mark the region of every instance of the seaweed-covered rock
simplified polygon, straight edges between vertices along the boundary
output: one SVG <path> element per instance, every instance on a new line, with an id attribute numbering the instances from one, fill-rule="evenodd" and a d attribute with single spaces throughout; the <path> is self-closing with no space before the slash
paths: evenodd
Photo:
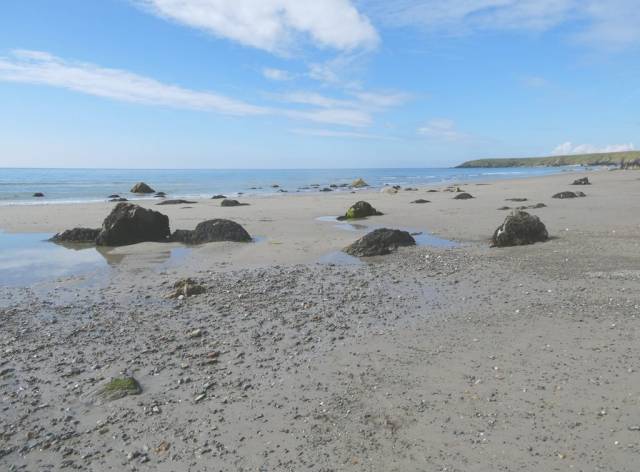
<path id="1" fill-rule="evenodd" d="M 185 298 L 196 295 L 204 293 L 207 289 L 205 287 L 199 284 L 194 280 L 190 278 L 186 278 L 178 281 L 173 285 L 173 291 L 166 297 L 169 298 L 176 299 L 181 297 Z"/>
<path id="2" fill-rule="evenodd" d="M 470 194 L 465 192 L 461 192 L 463 193 L 458 193 L 454 198 L 454 199 L 459 200 L 463 200 L 475 198 Z"/>
<path id="3" fill-rule="evenodd" d="M 171 236 L 171 241 L 180 242 L 187 244 L 202 244 L 210 242 L 232 241 L 233 242 L 250 242 L 252 239 L 248 232 L 239 224 L 233 221 L 226 219 L 213 219 L 199 223 L 194 230 L 176 230 Z"/>
<path id="4" fill-rule="evenodd" d="M 571 184 L 574 185 L 589 185 L 591 184 L 587 176 L 582 178 L 577 179 Z"/>
<path id="5" fill-rule="evenodd" d="M 158 203 L 156 204 L 159 205 L 168 205 L 187 204 L 194 204 L 198 202 L 179 199 L 173 199 L 171 200 L 165 200 Z"/>
<path id="6" fill-rule="evenodd" d="M 552 198 L 559 199 L 565 199 L 581 197 L 587 196 L 582 192 L 578 192 L 564 191 L 556 194 L 552 196 Z"/>
<path id="7" fill-rule="evenodd" d="M 409 203 L 416 204 L 421 204 L 430 203 L 430 201 L 425 199 L 418 199 L 411 202 Z"/>
<path id="8" fill-rule="evenodd" d="M 166 241 L 170 234 L 168 217 L 164 214 L 129 203 L 118 203 L 104 221 L 101 229 L 96 239 L 96 244 L 102 246 L 120 246 L 149 241 L 160 242 Z"/>
<path id="9" fill-rule="evenodd" d="M 367 257 L 387 254 L 401 246 L 412 246 L 416 244 L 415 240 L 408 232 L 394 229 L 380 228 L 369 233 L 359 239 L 342 250 L 349 255 L 360 257 Z"/>
<path id="10" fill-rule="evenodd" d="M 221 206 L 223 207 L 227 207 L 246 206 L 250 204 L 246 203 L 242 203 L 236 200 L 232 199 L 223 199 L 221 202 Z"/>
<path id="11" fill-rule="evenodd" d="M 368 183 L 361 178 L 358 178 L 351 183 L 351 187 L 356 188 L 362 188 L 367 187 L 370 185 Z"/>
<path id="12" fill-rule="evenodd" d="M 340 220 L 360 218 L 364 218 L 370 216 L 376 216 L 384 214 L 375 209 L 372 205 L 365 201 L 358 201 L 348 209 L 344 216 L 337 218 Z"/>
<path id="13" fill-rule="evenodd" d="M 55 234 L 51 239 L 51 241 L 60 243 L 67 242 L 75 242 L 82 243 L 95 242 L 97 237 L 100 232 L 100 229 L 77 227 L 72 229 L 64 231 L 60 233 Z"/>
<path id="14" fill-rule="evenodd" d="M 131 193 L 142 194 L 148 194 L 153 193 L 156 191 L 150 187 L 150 186 L 143 182 L 138 182 L 140 183 L 137 183 L 132 187 L 130 191 Z"/>
<path id="15" fill-rule="evenodd" d="M 96 393 L 96 398 L 106 401 L 112 401 L 120 399 L 130 395 L 138 395 L 142 393 L 142 388 L 135 378 L 127 376 L 128 377 L 121 377 L 113 378 L 99 389 Z"/>
<path id="16" fill-rule="evenodd" d="M 494 233 L 492 239 L 492 246 L 499 247 L 524 245 L 547 241 L 548 239 L 548 233 L 545 226 L 538 217 L 523 211 L 516 210 L 507 216 L 502 225 L 497 228 Z"/>

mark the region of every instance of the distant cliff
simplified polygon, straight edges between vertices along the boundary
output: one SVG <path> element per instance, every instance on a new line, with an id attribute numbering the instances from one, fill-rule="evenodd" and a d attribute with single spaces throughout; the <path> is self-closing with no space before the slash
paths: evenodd
<path id="1" fill-rule="evenodd" d="M 468 161 L 456 167 L 459 168 L 473 168 L 520 167 L 551 166 L 583 165 L 587 166 L 604 165 L 616 165 L 625 168 L 640 168 L 640 151 L 630 151 L 626 152 L 598 153 L 589 154 L 556 156 L 544 157 L 518 158 L 483 159 Z"/>

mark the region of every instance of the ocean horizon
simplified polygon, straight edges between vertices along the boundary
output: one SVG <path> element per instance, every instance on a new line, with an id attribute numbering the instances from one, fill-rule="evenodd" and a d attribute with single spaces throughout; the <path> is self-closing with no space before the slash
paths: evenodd
<path id="1" fill-rule="evenodd" d="M 223 194 L 231 196 L 246 195 L 264 195 L 319 192 L 322 188 L 333 186 L 333 191 L 348 191 L 347 185 L 357 178 L 363 178 L 373 189 L 389 185 L 412 186 L 461 182 L 518 178 L 549 175 L 567 171 L 573 168 L 555 167 L 521 167 L 517 168 L 395 168 L 325 169 L 92 169 L 70 168 L 0 168 L 0 205 L 105 202 L 110 195 L 116 194 L 131 200 L 142 200 L 154 197 L 131 194 L 129 190 L 137 182 L 144 181 L 156 191 L 178 198 L 207 198 L 215 194 Z M 45 197 L 33 197 L 38 191 Z"/>

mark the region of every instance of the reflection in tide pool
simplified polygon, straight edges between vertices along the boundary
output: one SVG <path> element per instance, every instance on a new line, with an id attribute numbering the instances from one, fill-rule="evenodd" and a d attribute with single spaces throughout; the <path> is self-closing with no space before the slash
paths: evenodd
<path id="1" fill-rule="evenodd" d="M 102 275 L 113 268 L 117 267 L 129 258 L 135 259 L 138 264 L 148 268 L 149 264 L 159 268 L 185 259 L 191 250 L 185 247 L 170 247 L 148 251 L 139 254 L 118 248 L 97 247 L 91 244 L 57 244 L 49 241 L 53 234 L 47 233 L 23 233 L 13 234 L 0 232 L 0 286 L 26 286 L 36 283 L 55 280 L 60 277 Z"/>

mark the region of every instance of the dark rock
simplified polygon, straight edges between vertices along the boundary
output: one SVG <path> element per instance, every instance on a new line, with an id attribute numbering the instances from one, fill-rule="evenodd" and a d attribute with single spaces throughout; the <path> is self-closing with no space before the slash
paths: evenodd
<path id="1" fill-rule="evenodd" d="M 334 191 L 330 188 L 326 187 L 324 188 L 323 188 L 319 191 L 324 192 L 329 192 Z"/>
<path id="2" fill-rule="evenodd" d="M 120 195 L 116 194 L 111 194 L 113 195 L 110 195 L 106 198 L 113 199 L 120 198 Z"/>
<path id="3" fill-rule="evenodd" d="M 338 185 L 336 184 L 330 184 L 329 187 L 332 188 L 338 188 Z"/>
<path id="4" fill-rule="evenodd" d="M 364 218 L 370 216 L 377 216 L 383 214 L 371 206 L 368 202 L 364 201 L 358 201 L 348 209 L 344 216 L 339 217 L 338 219 L 341 220 L 359 218 Z"/>
<path id="5" fill-rule="evenodd" d="M 159 192 L 155 193 L 154 197 L 157 197 L 162 198 L 166 197 L 166 193 L 164 192 Z"/>
<path id="6" fill-rule="evenodd" d="M 508 206 L 504 206 L 497 209 L 501 211 L 505 210 L 509 210 L 512 208 Z"/>
<path id="7" fill-rule="evenodd" d="M 148 194 L 153 193 L 156 191 L 150 187 L 150 186 L 143 182 L 139 182 L 132 187 L 130 191 L 131 193 L 144 194 Z"/>
<path id="8" fill-rule="evenodd" d="M 434 193 L 439 191 L 435 189 L 434 189 L 430 189 L 426 191 L 429 193 Z"/>
<path id="9" fill-rule="evenodd" d="M 418 191 L 418 188 L 408 187 L 403 190 L 407 191 Z"/>
<path id="10" fill-rule="evenodd" d="M 423 199 L 418 199 L 411 202 L 413 204 L 421 204 L 430 203 L 430 201 Z"/>
<path id="11" fill-rule="evenodd" d="M 589 185 L 591 184 L 589 181 L 588 177 L 585 177 L 577 179 L 571 184 L 574 185 Z"/>
<path id="12" fill-rule="evenodd" d="M 274 184 L 270 186 L 273 188 L 277 188 L 281 187 L 277 184 Z"/>
<path id="13" fill-rule="evenodd" d="M 465 192 L 464 192 L 457 194 L 454 198 L 454 199 L 459 200 L 463 200 L 475 198 L 470 194 Z"/>
<path id="14" fill-rule="evenodd" d="M 78 227 L 63 232 L 55 234 L 51 239 L 51 241 L 58 242 L 80 242 L 84 243 L 91 242 L 95 242 L 96 239 L 101 229 L 86 228 Z"/>
<path id="15" fill-rule="evenodd" d="M 223 195 L 219 194 L 212 196 L 211 199 L 226 199 L 227 197 Z"/>
<path id="16" fill-rule="evenodd" d="M 138 395 L 143 392 L 140 384 L 132 377 L 119 377 L 111 380 L 104 385 L 96 392 L 96 396 L 101 399 L 107 401 L 112 401 L 120 399 L 129 395 Z"/>
<path id="17" fill-rule="evenodd" d="M 492 246 L 500 247 L 532 244 L 536 242 L 543 242 L 548 240 L 548 233 L 546 227 L 537 216 L 531 215 L 527 212 L 515 210 L 506 218 L 502 225 L 495 230 L 492 239 Z"/>
<path id="18" fill-rule="evenodd" d="M 248 232 L 239 224 L 233 221 L 225 219 L 213 219 L 199 223 L 194 230 L 176 230 L 171 236 L 171 241 L 189 244 L 202 244 L 210 242 L 230 241 L 237 242 L 248 242 L 252 239 Z"/>
<path id="19" fill-rule="evenodd" d="M 526 198 L 508 198 L 504 200 L 506 201 L 519 202 L 523 202 L 529 200 Z"/>
<path id="20" fill-rule="evenodd" d="M 560 199 L 564 199 L 582 197 L 587 196 L 582 192 L 578 192 L 565 191 L 554 194 L 552 198 Z"/>
<path id="21" fill-rule="evenodd" d="M 362 257 L 367 257 L 387 254 L 401 246 L 412 246 L 416 244 L 415 240 L 408 232 L 394 229 L 381 228 L 370 232 L 347 247 L 343 251 L 353 256 Z"/>
<path id="22" fill-rule="evenodd" d="M 242 203 L 236 200 L 230 199 L 223 199 L 221 202 L 221 207 L 225 207 L 246 206 L 250 204 L 247 203 Z"/>
<path id="23" fill-rule="evenodd" d="M 281 193 L 288 193 L 288 191 L 284 189 L 278 189 L 278 192 Z"/>
<path id="24" fill-rule="evenodd" d="M 186 204 L 194 204 L 198 202 L 179 199 L 174 199 L 176 200 L 165 200 L 159 203 L 156 204 L 159 205 L 167 205 Z"/>
<path id="25" fill-rule="evenodd" d="M 119 246 L 140 243 L 138 242 L 152 241 L 159 242 L 166 241 L 170 234 L 168 217 L 164 214 L 129 203 L 118 203 L 104 221 L 99 234 L 96 240 L 96 244 L 102 246 Z"/>
<path id="26" fill-rule="evenodd" d="M 44 197 L 44 193 L 40 192 L 36 192 L 31 196 L 39 198 Z"/>
<path id="27" fill-rule="evenodd" d="M 187 279 L 180 280 L 173 285 L 173 291 L 166 297 L 169 298 L 176 299 L 182 296 L 185 298 L 196 295 L 201 294 L 206 292 L 206 288 L 198 283 L 194 280 L 190 278 L 185 278 Z"/>
<path id="28" fill-rule="evenodd" d="M 126 198 L 122 197 L 116 197 L 118 198 L 113 198 L 108 201 L 110 202 L 127 202 L 128 200 Z"/>

